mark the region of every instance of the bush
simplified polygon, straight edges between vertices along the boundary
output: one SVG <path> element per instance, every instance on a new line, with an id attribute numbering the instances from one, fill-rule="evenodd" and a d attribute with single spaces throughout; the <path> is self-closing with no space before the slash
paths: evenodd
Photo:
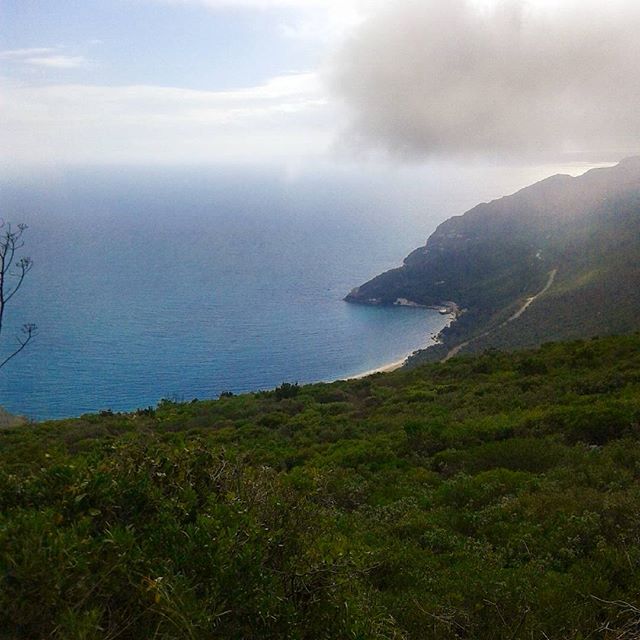
<path id="1" fill-rule="evenodd" d="M 297 396 L 300 390 L 300 388 L 297 382 L 292 384 L 292 383 L 283 382 L 281 385 L 274 390 L 276 399 L 280 400 L 289 398 L 293 398 Z"/>
<path id="2" fill-rule="evenodd" d="M 355 553 L 341 553 L 343 545 L 333 523 L 333 514 L 313 485 L 306 491 L 298 491 L 272 471 L 241 468 L 196 440 L 180 450 L 140 439 L 103 457 L 98 476 L 86 468 L 65 468 L 64 480 L 49 490 L 48 508 L 41 511 L 14 511 L 0 520 L 0 543 L 3 574 L 0 596 L 0 629 L 14 637 L 125 637 L 210 638 L 212 633 L 223 638 L 287 638 L 294 627 L 302 638 L 355 637 L 356 631 L 369 638 L 377 614 L 365 600 L 361 577 L 367 565 Z"/>

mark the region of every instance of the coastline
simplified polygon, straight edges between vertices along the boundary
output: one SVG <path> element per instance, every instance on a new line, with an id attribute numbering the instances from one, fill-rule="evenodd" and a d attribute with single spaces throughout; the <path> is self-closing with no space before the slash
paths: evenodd
<path id="1" fill-rule="evenodd" d="M 441 343 L 440 337 L 445 328 L 449 327 L 458 318 L 459 310 L 455 303 L 450 303 L 454 308 L 449 307 L 448 319 L 446 323 L 438 333 L 432 335 L 430 339 L 430 343 L 424 346 L 419 347 L 408 353 L 402 359 L 384 364 L 379 367 L 367 370 L 363 372 L 343 378 L 337 380 L 356 380 L 380 373 L 389 373 L 397 370 L 403 367 L 407 362 L 410 357 L 419 351 L 422 351 Z M 424 307 L 439 311 L 442 307 Z"/>
<path id="2" fill-rule="evenodd" d="M 403 358 L 403 359 L 388 363 L 377 368 L 373 369 L 351 376 L 341 379 L 346 380 L 355 380 L 360 379 L 379 373 L 388 373 L 396 370 L 401 368 L 407 361 L 412 352 Z"/>

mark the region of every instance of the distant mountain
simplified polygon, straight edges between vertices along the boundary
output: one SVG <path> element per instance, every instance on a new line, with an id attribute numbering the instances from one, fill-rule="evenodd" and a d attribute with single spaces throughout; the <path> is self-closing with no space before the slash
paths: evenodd
<path id="1" fill-rule="evenodd" d="M 579 177 L 556 175 L 506 197 L 475 207 L 463 215 L 451 218 L 439 226 L 425 244 L 405 258 L 403 266 L 384 273 L 350 292 L 345 299 L 356 303 L 389 305 L 404 300 L 427 306 L 458 305 L 458 320 L 441 334 L 442 344 L 421 353 L 421 359 L 440 359 L 451 353 L 481 351 L 489 347 L 510 348 L 533 346 L 547 341 L 626 332 L 640 328 L 640 156 L 622 161 L 614 167 L 592 170 Z"/>

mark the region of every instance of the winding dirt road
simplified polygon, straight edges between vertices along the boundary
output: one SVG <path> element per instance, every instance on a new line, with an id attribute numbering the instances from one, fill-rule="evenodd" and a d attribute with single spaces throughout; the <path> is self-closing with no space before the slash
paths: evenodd
<path id="1" fill-rule="evenodd" d="M 536 294 L 526 299 L 522 306 L 511 316 L 506 320 L 497 326 L 490 329 L 477 336 L 459 344 L 451 349 L 440 362 L 445 362 L 457 355 L 460 351 L 471 343 L 477 340 L 485 337 L 489 335 L 494 331 L 505 326 L 511 322 L 519 318 L 528 308 L 532 303 L 547 292 L 553 284 L 557 273 L 558 269 L 554 268 L 550 273 L 547 281 L 544 287 Z"/>

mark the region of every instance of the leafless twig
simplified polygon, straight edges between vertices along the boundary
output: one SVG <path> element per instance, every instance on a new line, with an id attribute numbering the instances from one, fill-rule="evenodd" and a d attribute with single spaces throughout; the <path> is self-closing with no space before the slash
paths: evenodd
<path id="1" fill-rule="evenodd" d="M 28 227 L 24 224 L 20 224 L 14 229 L 11 224 L 0 220 L 0 335 L 3 327 L 6 305 L 20 289 L 26 276 L 33 266 L 33 261 L 27 256 L 16 260 L 16 252 L 24 246 L 23 234 Z M 32 322 L 22 325 L 21 334 L 17 337 L 18 347 L 0 363 L 0 369 L 25 348 L 37 334 L 37 327 Z"/>

